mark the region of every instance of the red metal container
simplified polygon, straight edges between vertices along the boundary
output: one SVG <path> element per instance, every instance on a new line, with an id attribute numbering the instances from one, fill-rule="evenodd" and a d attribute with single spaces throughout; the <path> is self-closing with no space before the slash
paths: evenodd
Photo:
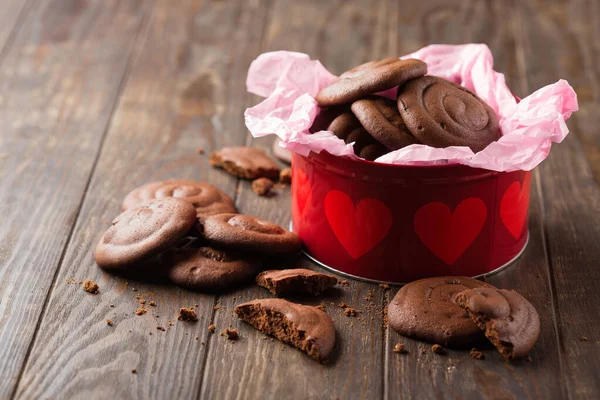
<path id="1" fill-rule="evenodd" d="M 358 278 L 393 283 L 405 283 L 419 278 L 449 275 L 476 276 L 494 271 L 506 265 L 520 255 L 526 245 L 528 236 L 528 209 L 531 173 L 526 171 L 498 172 L 457 165 L 429 166 L 407 166 L 387 165 L 335 156 L 323 152 L 319 154 L 312 153 L 307 157 L 294 153 L 292 165 L 293 229 L 303 240 L 307 254 L 320 264 L 337 271 Z"/>

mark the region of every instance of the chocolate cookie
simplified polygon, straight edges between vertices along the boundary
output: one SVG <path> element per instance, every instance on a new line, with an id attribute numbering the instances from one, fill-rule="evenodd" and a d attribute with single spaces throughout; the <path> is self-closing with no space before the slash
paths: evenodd
<path id="1" fill-rule="evenodd" d="M 262 151 L 258 149 L 243 146 L 237 147 L 225 147 L 218 151 L 211 154 L 210 159 L 211 165 L 221 168 L 232 175 L 242 178 L 252 180 L 261 177 L 266 177 L 272 179 L 277 179 L 279 175 L 279 169 L 276 163 Z"/>
<path id="2" fill-rule="evenodd" d="M 329 86 L 321 90 L 315 98 L 320 107 L 325 107 L 353 102 L 368 95 L 374 94 L 392 88 L 412 79 L 425 75 L 427 72 L 427 66 L 424 62 L 414 59 L 402 60 L 395 58 L 388 58 L 381 60 L 368 62 L 343 73 Z"/>
<path id="3" fill-rule="evenodd" d="M 321 108 L 319 114 L 315 118 L 309 130 L 310 133 L 314 133 L 326 130 L 333 120 L 341 114 L 349 111 L 348 105 L 344 105 L 340 106 L 332 106 L 334 107 Z"/>
<path id="4" fill-rule="evenodd" d="M 222 213 L 226 213 L 237 212 L 233 200 L 226 194 L 214 186 L 207 183 L 188 180 L 168 180 L 166 181 L 152 182 L 139 187 L 130 192 L 125 198 L 122 204 L 122 209 L 126 210 L 139 205 L 149 202 L 150 200 L 171 197 L 180 198 L 189 202 L 195 207 L 198 216 L 207 216 Z"/>
<path id="5" fill-rule="evenodd" d="M 217 245 L 239 250 L 243 250 L 263 254 L 288 254 L 298 252 L 301 248 L 302 244 L 300 238 L 294 233 L 288 231 L 275 224 L 251 216 L 238 214 L 221 214 L 206 218 L 203 222 L 203 230 L 204 236 L 208 241 Z"/>
<path id="6" fill-rule="evenodd" d="M 291 164 L 292 157 L 292 153 L 290 150 L 280 147 L 279 142 L 280 144 L 281 140 L 278 136 L 273 142 L 272 149 L 274 156 L 280 160 L 289 164 Z"/>
<path id="7" fill-rule="evenodd" d="M 260 299 L 237 305 L 234 310 L 238 317 L 262 332 L 275 337 L 279 340 L 295 347 L 302 351 L 315 360 L 322 362 L 327 360 L 335 344 L 335 328 L 332 320 L 326 313 L 315 307 L 297 304 L 281 299 Z"/>
<path id="8" fill-rule="evenodd" d="M 351 109 L 364 128 L 371 136 L 390 150 L 396 150 L 418 142 L 408 129 L 398 111 L 397 104 L 391 100 L 381 97 L 373 96 L 356 101 L 352 104 Z"/>
<path id="9" fill-rule="evenodd" d="M 266 288 L 273 294 L 279 296 L 294 293 L 308 293 L 317 295 L 336 285 L 338 280 L 333 276 L 301 268 L 299 269 L 271 270 L 262 272 L 255 278 L 258 285 Z"/>
<path id="10" fill-rule="evenodd" d="M 407 127 L 420 142 L 429 146 L 442 148 L 450 146 L 468 146 L 475 152 L 480 151 L 500 137 L 500 130 L 497 116 L 493 109 L 476 95 L 465 88 L 444 79 L 432 76 L 426 76 L 410 81 L 398 90 L 398 108 Z"/>
<path id="11" fill-rule="evenodd" d="M 359 120 L 349 111 L 341 114 L 333 120 L 327 129 L 341 139 L 346 143 L 354 143 L 353 147 L 355 154 L 369 160 L 374 160 L 380 156 L 388 152 L 387 148 L 382 145 L 371 136 L 362 126 Z"/>
<path id="12" fill-rule="evenodd" d="M 220 250 L 207 246 L 196 248 L 187 248 L 182 250 L 170 251 L 163 254 L 161 261 L 164 265 L 170 268 L 167 274 L 170 280 L 177 285 L 188 289 L 206 291 L 222 291 L 238 285 L 254 277 L 260 271 L 261 261 L 246 256 L 242 256 L 235 252 Z"/>
<path id="13" fill-rule="evenodd" d="M 196 211 L 191 203 L 181 199 L 170 197 L 155 200 L 146 205 L 127 210 L 114 219 L 111 226 L 105 233 L 98 244 L 95 251 L 95 260 L 100 267 L 108 269 L 117 269 L 130 267 L 165 250 L 179 241 L 190 229 L 196 220 Z"/>
<path id="14" fill-rule="evenodd" d="M 464 291 L 456 295 L 456 303 L 468 311 L 471 318 L 485 334 L 490 341 L 506 359 L 511 359 L 525 357 L 533 347 L 537 340 L 540 332 L 540 320 L 537 312 L 530 302 L 515 291 L 492 288 L 478 288 Z"/>
<path id="15" fill-rule="evenodd" d="M 388 316 L 391 327 L 402 335 L 416 338 L 429 342 L 442 344 L 446 346 L 460 346 L 472 344 L 484 339 L 482 332 L 461 307 L 453 301 L 456 294 L 468 289 L 492 286 L 483 282 L 467 277 L 437 277 L 418 280 L 403 286 L 398 292 L 388 307 Z"/>

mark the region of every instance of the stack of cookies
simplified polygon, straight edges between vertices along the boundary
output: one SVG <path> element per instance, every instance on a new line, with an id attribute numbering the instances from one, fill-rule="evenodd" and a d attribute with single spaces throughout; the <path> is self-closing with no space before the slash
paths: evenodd
<path id="1" fill-rule="evenodd" d="M 476 153 L 500 137 L 498 118 L 492 108 L 473 93 L 454 83 L 438 77 L 426 76 L 427 66 L 424 62 L 414 59 L 400 60 L 393 57 L 378 61 L 372 61 L 354 68 L 342 74 L 329 86 L 320 90 L 315 99 L 322 109 L 310 129 L 312 133 L 327 129 L 347 143 L 353 143 L 355 154 L 368 160 L 373 160 L 389 152 L 418 143 L 440 148 L 451 146 L 467 146 Z M 398 87 L 396 101 L 376 94 Z"/>
<path id="2" fill-rule="evenodd" d="M 293 254 L 301 249 L 302 243 L 297 235 L 267 221 L 237 213 L 233 200 L 222 191 L 207 183 L 185 180 L 170 180 L 150 183 L 137 188 L 126 196 L 122 205 L 123 212 L 114 220 L 96 247 L 95 258 L 98 265 L 107 270 L 124 271 L 158 263 L 171 281 L 177 285 L 194 290 L 213 291 L 226 290 L 252 278 L 260 272 L 263 259 L 268 256 Z"/>

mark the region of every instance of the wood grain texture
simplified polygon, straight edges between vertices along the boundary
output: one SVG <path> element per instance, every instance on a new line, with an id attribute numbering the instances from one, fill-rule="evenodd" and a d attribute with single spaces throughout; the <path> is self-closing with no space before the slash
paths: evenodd
<path id="1" fill-rule="evenodd" d="M 541 165 L 538 183 L 543 196 L 544 229 L 549 260 L 550 283 L 555 297 L 556 328 L 559 336 L 563 372 L 569 397 L 585 399 L 597 397 L 600 392 L 598 373 L 600 366 L 600 293 L 592 283 L 600 281 L 600 272 L 597 267 L 600 250 L 600 189 L 588 161 L 585 148 L 593 148 L 598 143 L 597 127 L 600 120 L 596 112 L 598 91 L 596 87 L 598 69 L 590 60 L 593 44 L 580 39 L 582 34 L 586 35 L 597 28 L 598 1 L 561 2 L 555 1 L 546 3 L 544 7 L 533 1 L 519 3 L 518 13 L 521 29 L 519 44 L 526 62 L 525 81 L 530 91 L 562 78 L 568 79 L 580 92 L 583 87 L 593 88 L 593 96 L 579 96 L 581 111 L 574 114 L 569 123 L 572 133 L 559 145 L 553 146 L 551 156 Z M 589 159 L 598 167 L 593 156 Z"/>
<path id="2" fill-rule="evenodd" d="M 465 350 L 449 350 L 447 355 L 441 356 L 431 353 L 431 345 L 403 338 L 391 329 L 387 334 L 387 398 L 463 398 L 510 399 L 563 398 L 565 393 L 560 381 L 560 374 L 557 341 L 553 325 L 553 316 L 551 312 L 542 314 L 542 335 L 532 353 L 532 362 L 505 363 L 494 348 L 482 349 L 487 360 L 473 360 Z M 496 60 L 495 69 L 506 74 L 508 85 L 518 94 L 524 94 L 517 78 L 519 74 L 514 34 L 511 24 L 501 18 L 505 5 L 498 2 L 429 2 L 425 5 L 413 4 L 409 10 L 404 9 L 412 18 L 403 20 L 404 24 L 397 27 L 398 33 L 409 31 L 411 35 L 406 44 L 400 40 L 398 54 L 412 50 L 411 46 L 420 47 L 429 43 L 450 43 L 481 42 L 489 45 Z M 547 269 L 544 238 L 542 233 L 539 193 L 533 192 L 530 210 L 530 240 L 525 254 L 506 270 L 489 277 L 490 283 L 503 288 L 515 289 L 529 299 L 540 310 L 551 308 L 551 294 L 547 279 Z M 409 354 L 396 354 L 391 351 L 395 343 L 405 343 Z"/>
<path id="3" fill-rule="evenodd" d="M 2 220 L 0 227 L 0 398 L 8 398 L 16 383 L 55 275 L 65 245 L 72 230 L 110 116 L 116 102 L 122 79 L 127 66 L 128 56 L 140 24 L 142 7 L 138 2 L 98 1 L 94 2 L 49 0 L 36 2 L 23 19 L 12 44 L 1 61 L 0 73 L 0 213 Z"/>
<path id="4" fill-rule="evenodd" d="M 240 129 L 245 89 L 243 84 L 248 65 L 259 49 L 239 39 L 243 37 L 255 44 L 263 28 L 266 8 L 258 4 L 249 5 L 245 2 L 179 2 L 176 8 L 168 0 L 160 0 L 154 5 L 152 19 L 140 48 L 136 50 L 134 66 L 113 119 L 57 282 L 18 393 L 19 398 L 57 397 L 78 398 L 196 398 L 199 387 L 208 328 L 213 311 L 214 297 L 179 289 L 171 285 L 144 283 L 130 281 L 104 273 L 95 265 L 92 255 L 95 244 L 120 208 L 120 201 L 128 191 L 143 183 L 170 178 L 206 180 L 233 195 L 236 179 L 209 167 L 208 157 L 198 155 L 195 150 L 200 144 L 207 151 L 244 140 L 246 134 Z M 100 295 L 88 295 L 78 287 L 64 283 L 71 276 L 96 280 L 100 285 Z M 179 307 L 195 305 L 200 321 L 194 324 L 177 321 Z M 158 304 L 143 316 L 133 315 L 138 305 L 135 294 Z M 107 326 L 105 319 L 113 320 L 113 326 Z"/>
<path id="5" fill-rule="evenodd" d="M 232 314 L 233 307 L 245 301 L 271 296 L 265 289 L 254 287 L 246 291 L 221 297 L 218 302 L 222 307 L 216 313 L 215 324 L 220 331 L 231 326 L 239 329 L 242 339 L 234 343 L 228 342 L 221 335 L 211 342 L 201 392 L 201 398 L 233 399 L 238 398 L 378 398 L 382 396 L 383 318 L 383 290 L 376 285 L 370 285 L 352 280 L 350 286 L 341 288 L 320 299 L 298 298 L 301 303 L 316 304 L 324 303 L 328 314 L 334 319 L 337 332 L 337 342 L 330 365 L 318 364 L 299 351 L 277 341 L 261 340 L 265 336 Z M 373 58 L 394 53 L 389 47 L 394 41 L 388 39 L 385 2 L 356 1 L 350 2 L 275 2 L 265 40 L 264 51 L 283 49 L 305 52 L 320 60 L 331 70 L 338 73 Z M 237 203 L 240 210 L 287 227 L 290 220 L 290 190 L 286 188 L 272 198 L 260 198 L 251 190 L 249 182 L 242 182 Z M 340 303 L 362 310 L 359 319 L 346 316 Z M 320 269 L 306 259 L 297 263 L 281 263 L 277 267 L 299 265 L 315 269 Z M 270 138 L 251 141 L 254 146 L 269 149 Z"/>

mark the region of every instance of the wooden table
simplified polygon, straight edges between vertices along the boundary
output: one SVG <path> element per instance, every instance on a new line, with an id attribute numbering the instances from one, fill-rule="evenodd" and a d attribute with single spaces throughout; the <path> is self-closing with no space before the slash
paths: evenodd
<path id="1" fill-rule="evenodd" d="M 600 397 L 600 135 L 600 40 L 600 4 L 599 0 L 547 1 L 416 1 L 356 0 L 352 1 L 48 0 L 3 0 L 0 17 L 0 399 L 79 398 L 176 398 L 255 399 L 314 398 L 591 399 Z M 529 245 L 524 255 L 511 267 L 489 279 L 493 284 L 518 290 L 532 301 L 541 314 L 542 333 L 529 362 L 504 363 L 494 349 L 485 350 L 485 361 L 472 360 L 466 351 L 450 351 L 444 356 L 434 355 L 426 344 L 402 338 L 383 324 L 382 307 L 396 292 L 355 281 L 327 299 L 326 311 L 337 321 L 338 341 L 332 365 L 322 366 L 292 348 L 269 340 L 231 314 L 234 304 L 266 295 L 266 290 L 254 286 L 221 296 L 190 292 L 166 285 L 136 282 L 104 273 L 93 262 L 92 249 L 119 209 L 123 196 L 139 184 L 171 177 L 210 181 L 234 197 L 240 210 L 287 226 L 290 219 L 290 191 L 284 188 L 273 198 L 259 198 L 249 185 L 209 166 L 208 156 L 195 153 L 198 146 L 209 152 L 226 145 L 250 144 L 268 150 L 272 139 L 252 140 L 244 126 L 243 111 L 261 99 L 246 93 L 245 80 L 249 63 L 261 52 L 284 49 L 306 52 L 337 74 L 369 59 L 406 54 L 430 43 L 459 43 L 484 41 L 494 50 L 496 69 L 505 73 L 510 87 L 521 97 L 560 78 L 568 79 L 579 95 L 580 109 L 569 121 L 572 133 L 534 173 Z M 200 321 L 194 325 L 175 321 L 180 307 L 197 304 Z M 229 326 L 238 328 L 242 339 L 232 343 L 206 329 L 213 322 L 218 332 Z M 73 280 L 93 279 L 101 286 L 99 295 L 86 294 Z M 333 303 L 344 302 L 363 311 L 360 319 L 350 319 Z M 136 316 L 137 295 L 157 303 L 146 315 Z M 401 356 L 390 351 L 396 342 L 405 343 L 409 353 Z M 377 307 L 369 308 L 369 291 Z"/>

